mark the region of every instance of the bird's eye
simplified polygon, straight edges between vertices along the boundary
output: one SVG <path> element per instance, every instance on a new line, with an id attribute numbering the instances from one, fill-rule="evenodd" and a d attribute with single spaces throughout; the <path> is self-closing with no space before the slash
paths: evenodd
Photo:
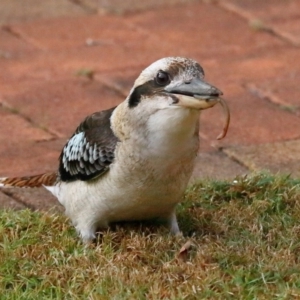
<path id="1" fill-rule="evenodd" d="M 159 71 L 156 76 L 155 80 L 158 85 L 163 86 L 164 86 L 170 83 L 170 79 L 169 74 L 163 71 Z"/>

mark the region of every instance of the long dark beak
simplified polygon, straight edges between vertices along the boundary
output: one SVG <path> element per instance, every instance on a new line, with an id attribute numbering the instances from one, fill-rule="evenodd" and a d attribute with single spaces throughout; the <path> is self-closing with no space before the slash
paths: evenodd
<path id="1" fill-rule="evenodd" d="M 223 93 L 218 89 L 212 85 L 198 78 L 194 78 L 188 81 L 171 86 L 166 87 L 165 90 L 166 92 L 171 93 L 178 96 L 179 101 L 176 105 L 182 106 L 199 109 L 205 109 L 214 106 L 219 100 L 219 98 Z"/>

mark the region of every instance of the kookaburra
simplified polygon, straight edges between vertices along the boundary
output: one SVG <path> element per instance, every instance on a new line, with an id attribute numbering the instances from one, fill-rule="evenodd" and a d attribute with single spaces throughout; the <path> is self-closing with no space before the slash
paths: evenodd
<path id="1" fill-rule="evenodd" d="M 88 242 L 93 241 L 97 229 L 106 227 L 111 223 L 121 221 L 159 219 L 166 223 L 173 234 L 179 233 L 175 210 L 176 204 L 180 202 L 192 173 L 199 144 L 199 115 L 201 110 L 212 107 L 217 103 L 222 92 L 204 81 L 204 72 L 201 66 L 192 59 L 177 57 L 169 57 L 158 60 L 145 69 L 136 80 L 127 98 L 116 107 L 90 115 L 80 124 L 61 152 L 58 171 L 35 176 L 14 178 L 0 178 L 0 186 L 36 187 L 43 186 L 53 193 L 64 207 L 67 215 L 72 221 L 83 241 Z"/>

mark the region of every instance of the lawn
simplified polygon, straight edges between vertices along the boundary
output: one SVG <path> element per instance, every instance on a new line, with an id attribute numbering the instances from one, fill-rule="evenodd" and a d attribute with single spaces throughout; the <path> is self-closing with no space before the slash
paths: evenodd
<path id="1" fill-rule="evenodd" d="M 284 176 L 274 176 L 267 174 L 255 174 L 248 177 L 240 177 L 231 182 L 225 181 L 201 181 L 189 187 L 183 203 L 178 206 L 179 224 L 185 236 L 179 237 L 170 236 L 166 229 L 149 224 L 122 224 L 100 234 L 96 243 L 87 247 L 81 244 L 73 228 L 64 216 L 52 213 L 32 212 L 28 210 L 18 211 L 0 211 L 0 299 L 170 299 L 300 299 L 300 180 Z"/>

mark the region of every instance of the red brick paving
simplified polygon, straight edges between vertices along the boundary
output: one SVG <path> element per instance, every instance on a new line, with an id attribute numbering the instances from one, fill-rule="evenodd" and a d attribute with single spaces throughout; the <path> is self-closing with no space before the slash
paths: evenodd
<path id="1" fill-rule="evenodd" d="M 31 119 L 34 124 L 51 132 L 60 137 L 69 137 L 73 132 L 81 121 L 88 115 L 96 111 L 109 108 L 116 105 L 123 100 L 117 92 L 104 86 L 100 82 L 85 80 L 77 78 L 64 80 L 35 82 L 31 87 L 28 83 L 28 90 L 19 94 L 15 94 L 11 96 L 3 96 L 4 102 L 10 107 L 16 108 L 21 115 Z M 99 94 L 105 101 L 99 101 Z"/>
<path id="2" fill-rule="evenodd" d="M 159 40 L 163 50 L 167 50 L 175 54 L 186 56 L 191 56 L 197 59 L 201 62 L 205 59 L 218 59 L 219 64 L 223 60 L 232 59 L 249 55 L 255 52 L 261 51 L 267 47 L 274 47 L 282 45 L 282 41 L 275 38 L 271 35 L 264 32 L 255 32 L 249 29 L 248 24 L 241 19 L 219 7 L 219 6 L 199 2 L 184 5 L 180 5 L 170 8 L 160 9 L 158 14 L 156 10 L 130 16 L 126 19 L 132 21 L 136 26 L 145 30 L 150 34 L 156 36 Z M 222 70 L 225 75 L 227 70 Z M 210 69 L 205 71 L 209 73 Z"/>
<path id="3" fill-rule="evenodd" d="M 43 170 L 49 169 L 53 165 L 49 165 L 48 161 L 53 159 L 58 153 L 53 153 L 53 151 L 41 151 L 42 149 L 38 142 L 48 140 L 52 138 L 50 134 L 34 126 L 25 119 L 0 107 L 0 156 L 1 176 L 13 176 L 17 174 L 25 175 L 29 172 L 34 172 L 37 170 L 37 166 L 40 165 Z"/>
<path id="4" fill-rule="evenodd" d="M 281 173 L 288 174 L 292 173 L 294 177 L 300 177 L 299 159 L 299 155 L 300 139 L 283 142 L 275 143 L 266 143 L 258 145 L 251 145 L 246 147 L 240 146 L 236 147 L 232 146 L 224 149 L 224 152 L 231 157 L 235 158 L 243 162 L 244 166 L 252 170 L 258 171 L 262 169 L 262 165 L 266 169 L 273 173 Z"/>
<path id="5" fill-rule="evenodd" d="M 231 110 L 232 119 L 228 136 L 222 141 L 215 141 L 223 126 L 222 110 L 218 108 L 203 112 L 200 131 L 201 141 L 201 150 L 193 177 L 230 178 L 256 170 L 268 169 L 274 172 L 286 172 L 298 177 L 300 173 L 296 163 L 300 160 L 300 91 L 299 87 L 300 71 L 299 27 L 300 9 L 298 0 L 281 1 L 277 0 L 229 0 L 206 2 L 190 1 L 167 6 L 151 4 L 151 9 L 137 4 L 122 8 L 126 13 L 119 15 L 94 13 L 107 9 L 95 0 L 78 1 L 77 7 L 71 0 L 63 7 L 53 5 L 48 14 L 46 8 L 40 5 L 31 10 L 23 11 L 10 0 L 0 3 L 0 12 L 6 17 L 0 32 L 0 159 L 0 176 L 14 176 L 34 174 L 56 169 L 61 148 L 80 121 L 88 114 L 120 103 L 129 91 L 134 80 L 142 69 L 158 58 L 171 55 L 192 57 L 198 60 L 206 71 L 206 79 L 222 90 Z M 47 209 L 58 206 L 56 200 L 45 190 L 26 190 L 10 189 L 0 192 L 0 207 Z M 119 0 L 110 3 L 109 11 L 117 11 Z M 92 80 L 81 75 L 88 69 L 92 74 Z"/>
<path id="6" fill-rule="evenodd" d="M 19 22 L 25 23 L 29 21 L 29 22 L 35 19 L 46 18 L 51 18 L 55 17 L 72 15 L 74 16 L 79 15 L 86 14 L 92 10 L 87 7 L 82 5 L 80 6 L 75 4 L 74 1 L 69 1 L 53 0 L 49 1 L 25 0 L 21 1 L 17 0 L 1 0 L 0 13 L 0 24 Z M 92 2 L 98 0 L 86 0 L 83 2 Z"/>
<path id="7" fill-rule="evenodd" d="M 296 0 L 263 0 L 265 1 L 257 0 L 224 0 L 219 2 L 221 6 L 244 17 L 249 20 L 252 25 L 261 24 L 260 27 L 275 34 L 291 43 L 300 47 L 300 29 L 299 25 L 300 11 L 300 2 Z"/>

